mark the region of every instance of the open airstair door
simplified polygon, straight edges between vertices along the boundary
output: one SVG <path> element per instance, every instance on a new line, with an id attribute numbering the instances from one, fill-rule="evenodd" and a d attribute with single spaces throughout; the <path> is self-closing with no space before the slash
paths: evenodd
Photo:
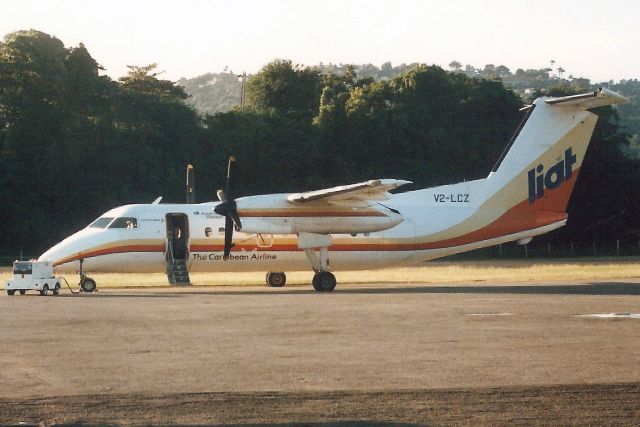
<path id="1" fill-rule="evenodd" d="M 188 216 L 183 213 L 168 213 L 166 217 L 167 247 L 166 255 L 167 267 L 166 271 L 170 285 L 191 285 L 188 270 L 188 253 L 189 230 Z"/>

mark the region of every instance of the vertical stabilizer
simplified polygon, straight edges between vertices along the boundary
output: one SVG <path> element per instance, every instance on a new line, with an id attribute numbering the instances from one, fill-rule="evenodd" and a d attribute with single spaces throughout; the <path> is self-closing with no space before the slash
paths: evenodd
<path id="1" fill-rule="evenodd" d="M 539 98 L 531 105 L 525 123 L 520 127 L 511 144 L 487 179 L 490 193 L 501 197 L 492 197 L 506 208 L 522 203 L 534 210 L 564 213 L 583 160 L 598 117 L 586 109 L 623 102 L 627 99 L 614 92 L 604 89 L 598 91 L 579 95 L 556 98 Z"/>

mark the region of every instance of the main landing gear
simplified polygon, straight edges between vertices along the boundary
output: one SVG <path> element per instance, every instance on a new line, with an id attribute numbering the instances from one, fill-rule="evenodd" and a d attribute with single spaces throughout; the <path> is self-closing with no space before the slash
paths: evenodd
<path id="1" fill-rule="evenodd" d="M 335 289 L 337 282 L 335 277 L 329 270 L 328 248 L 331 243 L 331 236 L 327 234 L 298 233 L 298 244 L 299 248 L 303 249 L 315 273 L 312 282 L 314 289 L 319 292 L 330 292 Z"/>
<path id="2" fill-rule="evenodd" d="M 317 234 L 300 232 L 298 235 L 298 247 L 304 250 L 305 254 L 315 273 L 312 280 L 312 284 L 314 289 L 319 292 L 331 292 L 336 288 L 337 281 L 334 275 L 329 270 L 328 248 L 331 243 L 331 236 L 327 234 Z M 282 272 L 269 272 L 266 276 L 266 282 L 269 287 L 281 287 L 285 285 L 286 281 L 286 275 Z"/>
<path id="3" fill-rule="evenodd" d="M 312 284 L 315 290 L 321 292 L 329 292 L 335 289 L 337 281 L 334 275 L 328 271 L 319 271 L 313 276 Z M 266 274 L 266 284 L 270 287 L 283 287 L 286 282 L 286 276 L 284 272 L 270 272 Z"/>
<path id="4" fill-rule="evenodd" d="M 334 290 L 336 286 L 337 282 L 335 276 L 331 272 L 327 271 L 319 271 L 313 276 L 312 284 L 315 290 L 319 292 L 330 292 Z"/>
<path id="5" fill-rule="evenodd" d="M 266 274 L 266 280 L 267 286 L 272 287 L 282 287 L 285 285 L 286 281 L 286 276 L 284 272 L 270 272 Z"/>

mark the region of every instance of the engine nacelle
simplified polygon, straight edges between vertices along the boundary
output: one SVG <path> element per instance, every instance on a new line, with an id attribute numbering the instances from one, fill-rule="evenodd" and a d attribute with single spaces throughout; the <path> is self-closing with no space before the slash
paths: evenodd
<path id="1" fill-rule="evenodd" d="M 392 228 L 403 221 L 402 215 L 390 209 L 378 204 L 372 205 L 364 205 L 357 207 L 350 206 L 330 205 L 326 203 L 316 203 L 294 204 L 287 201 L 285 193 L 281 195 L 255 196 L 237 199 L 237 211 L 242 224 L 241 232 L 261 234 L 295 234 L 303 232 L 321 234 L 350 234 L 376 232 Z"/>
<path id="2" fill-rule="evenodd" d="M 265 234 L 296 234 L 302 232 L 321 234 L 350 234 L 374 232 L 388 229 L 400 223 L 403 220 L 400 214 L 392 214 L 388 216 L 371 218 L 365 217 L 306 217 L 302 218 L 298 217 L 249 217 L 241 216 L 242 226 L 242 232 L 248 233 Z"/>

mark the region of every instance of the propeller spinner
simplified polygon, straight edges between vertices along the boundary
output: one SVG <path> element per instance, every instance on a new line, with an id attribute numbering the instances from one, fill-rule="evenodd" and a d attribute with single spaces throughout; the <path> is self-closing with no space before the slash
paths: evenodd
<path id="1" fill-rule="evenodd" d="M 225 190 L 221 189 L 217 191 L 217 195 L 221 203 L 214 207 L 214 212 L 225 217 L 225 233 L 223 259 L 227 260 L 229 257 L 231 249 L 234 245 L 233 240 L 233 232 L 234 228 L 239 231 L 242 227 L 242 225 L 238 214 L 235 200 L 231 198 L 230 185 L 231 187 L 231 172 L 232 164 L 237 160 L 232 155 L 229 159 L 226 180 Z"/>

